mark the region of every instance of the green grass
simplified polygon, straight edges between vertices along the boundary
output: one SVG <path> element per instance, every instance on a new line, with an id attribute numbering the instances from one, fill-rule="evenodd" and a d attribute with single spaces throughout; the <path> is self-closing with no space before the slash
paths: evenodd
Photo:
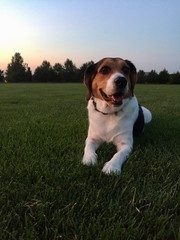
<path id="1" fill-rule="evenodd" d="M 0 239 L 51 240 L 59 239 L 68 240 L 157 240 L 167 240 L 180 239 L 179 222 L 179 207 L 180 199 L 179 195 L 180 117 L 180 87 L 169 85 L 136 85 L 136 94 L 140 103 L 148 107 L 153 112 L 153 121 L 147 126 L 143 135 L 135 140 L 133 152 L 124 166 L 121 175 L 106 176 L 101 172 L 104 162 L 110 159 L 115 152 L 115 148 L 110 144 L 105 144 L 98 150 L 99 160 L 97 165 L 93 167 L 86 167 L 81 164 L 81 160 L 88 126 L 85 97 L 85 87 L 79 84 L 0 84 Z"/>

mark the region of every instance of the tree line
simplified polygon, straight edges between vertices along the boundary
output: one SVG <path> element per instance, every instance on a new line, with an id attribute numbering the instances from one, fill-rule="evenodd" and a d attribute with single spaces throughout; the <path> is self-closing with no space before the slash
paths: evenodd
<path id="1" fill-rule="evenodd" d="M 94 63 L 93 61 L 90 61 L 81 65 L 78 69 L 72 60 L 68 59 L 63 63 L 65 64 L 55 63 L 53 67 L 47 60 L 44 60 L 41 65 L 36 68 L 33 74 L 30 68 L 27 63 L 25 63 L 20 53 L 16 53 L 12 58 L 11 63 L 9 63 L 5 72 L 0 69 L 0 82 L 19 83 L 27 82 L 28 83 L 38 82 L 45 83 L 49 82 L 64 83 L 82 82 L 85 70 L 88 66 Z M 171 74 L 165 69 L 158 74 L 155 70 L 153 70 L 147 73 L 142 70 L 138 70 L 138 83 L 151 83 L 156 84 L 154 83 L 164 84 L 168 83 L 175 84 L 180 84 L 180 73 L 178 72 Z"/>

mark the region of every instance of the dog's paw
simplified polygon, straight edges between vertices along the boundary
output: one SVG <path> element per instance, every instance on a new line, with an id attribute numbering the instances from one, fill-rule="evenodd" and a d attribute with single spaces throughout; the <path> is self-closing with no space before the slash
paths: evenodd
<path id="1" fill-rule="evenodd" d="M 83 156 L 82 163 L 85 165 L 92 165 L 96 164 L 97 160 L 97 155 L 95 152 L 94 154 L 88 155 L 89 156 L 85 155 Z"/>
<path id="2" fill-rule="evenodd" d="M 121 172 L 121 167 L 115 164 L 114 165 L 111 161 L 107 161 L 109 162 L 106 162 L 102 170 L 105 174 L 120 174 Z"/>

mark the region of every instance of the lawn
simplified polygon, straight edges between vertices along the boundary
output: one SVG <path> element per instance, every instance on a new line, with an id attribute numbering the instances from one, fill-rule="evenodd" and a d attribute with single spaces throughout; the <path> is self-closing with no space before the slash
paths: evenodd
<path id="1" fill-rule="evenodd" d="M 135 140 L 133 152 L 126 162 L 120 175 L 105 176 L 101 171 L 104 162 L 110 159 L 116 149 L 110 144 L 105 144 L 98 150 L 99 160 L 96 166 L 86 167 L 81 164 L 88 123 L 85 98 L 85 87 L 81 84 L 0 84 L 0 239 L 43 240 L 53 240 L 57 239 L 68 240 L 165 240 L 180 239 L 180 216 L 179 206 L 180 202 L 179 187 L 180 133 L 180 86 L 166 85 L 136 85 L 136 94 L 140 103 L 146 106 L 152 111 L 153 121 L 147 126 L 143 135 Z"/>

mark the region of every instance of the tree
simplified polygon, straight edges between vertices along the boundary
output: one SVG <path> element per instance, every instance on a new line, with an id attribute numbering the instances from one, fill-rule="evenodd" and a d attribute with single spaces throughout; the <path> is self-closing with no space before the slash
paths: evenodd
<path id="1" fill-rule="evenodd" d="M 89 62 L 82 64 L 78 70 L 78 77 L 79 81 L 81 81 L 82 83 L 86 69 L 91 65 L 95 63 L 93 61 L 89 61 Z"/>
<path id="2" fill-rule="evenodd" d="M 9 63 L 7 67 L 6 75 L 8 82 L 26 82 L 31 80 L 30 77 L 31 70 L 30 69 L 27 64 L 24 64 L 24 62 L 23 58 L 22 58 L 20 53 L 15 53 L 14 57 L 13 55 L 10 65 Z"/>
<path id="3" fill-rule="evenodd" d="M 2 70 L 0 70 L 0 82 L 4 82 L 4 71 Z"/>
<path id="4" fill-rule="evenodd" d="M 73 60 L 67 59 L 64 63 L 64 69 L 63 78 L 65 82 L 76 82 L 78 81 L 77 76 L 77 69 L 75 65 L 72 61 Z"/>
<path id="5" fill-rule="evenodd" d="M 55 81 L 58 82 L 63 82 L 63 70 L 64 72 L 63 66 L 59 63 L 55 63 L 55 66 L 54 64 L 53 69 L 55 73 L 56 77 Z"/>
<path id="6" fill-rule="evenodd" d="M 180 73 L 178 72 L 171 74 L 170 77 L 170 83 L 173 84 L 180 84 Z"/>
<path id="7" fill-rule="evenodd" d="M 146 82 L 149 83 L 158 83 L 158 75 L 156 71 L 154 70 L 150 70 L 152 71 L 148 73 L 146 77 Z"/>
<path id="8" fill-rule="evenodd" d="M 159 73 L 158 83 L 159 82 L 161 84 L 167 83 L 170 82 L 170 76 L 167 70 L 165 69 Z"/>
<path id="9" fill-rule="evenodd" d="M 26 82 L 32 82 L 32 73 L 30 67 L 27 66 L 26 75 Z"/>
<path id="10" fill-rule="evenodd" d="M 55 71 L 53 69 L 51 65 L 48 61 L 44 60 L 41 65 L 42 66 L 38 66 L 35 70 L 33 77 L 33 81 L 38 82 L 51 82 L 55 81 L 56 77 Z"/>
<path id="11" fill-rule="evenodd" d="M 138 74 L 138 78 L 137 82 L 140 83 L 145 83 L 146 81 L 146 76 L 144 71 L 143 70 L 139 70 Z"/>

